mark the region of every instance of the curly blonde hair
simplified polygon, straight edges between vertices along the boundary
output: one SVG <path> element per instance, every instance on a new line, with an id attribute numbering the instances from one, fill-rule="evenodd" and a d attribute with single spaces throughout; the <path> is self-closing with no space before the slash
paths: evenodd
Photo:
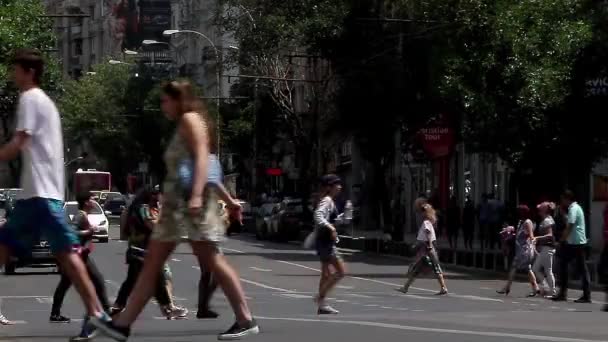
<path id="1" fill-rule="evenodd" d="M 437 216 L 436 211 L 428 201 L 426 198 L 422 197 L 415 199 L 414 205 L 415 209 L 423 213 L 423 217 L 427 220 L 431 221 L 434 225 L 437 221 Z"/>

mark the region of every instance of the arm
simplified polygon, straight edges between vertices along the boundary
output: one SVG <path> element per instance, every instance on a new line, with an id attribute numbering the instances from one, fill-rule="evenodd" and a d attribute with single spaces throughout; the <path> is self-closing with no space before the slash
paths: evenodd
<path id="1" fill-rule="evenodd" d="M 535 239 L 534 234 L 534 227 L 531 221 L 526 221 L 525 226 L 525 227 L 527 231 L 528 236 L 528 240 L 533 240 Z"/>
<path id="2" fill-rule="evenodd" d="M 22 95 L 19 99 L 17 114 L 17 123 L 15 133 L 9 143 L 6 144 L 0 147 L 0 160 L 5 161 L 15 159 L 23 148 L 28 142 L 36 126 L 37 117 L 36 100 L 26 95 Z"/>
<path id="3" fill-rule="evenodd" d="M 81 215 L 79 222 L 77 223 L 78 229 L 75 234 L 80 237 L 85 237 L 92 236 L 94 233 L 93 227 L 90 224 L 87 217 L 83 215 L 82 217 Z"/>
<path id="4" fill-rule="evenodd" d="M 188 143 L 189 149 L 192 154 L 194 162 L 194 168 L 192 192 L 189 204 L 190 209 L 199 210 L 202 206 L 202 194 L 207 181 L 208 165 L 208 135 L 206 131 L 206 127 L 203 123 L 198 114 L 191 112 L 183 115 L 182 123 L 179 127 L 180 133 Z"/>
<path id="5" fill-rule="evenodd" d="M 20 152 L 23 148 L 28 142 L 30 138 L 30 135 L 24 131 L 17 131 L 13 136 L 10 142 L 0 147 L 0 161 L 6 161 L 14 159 L 18 156 Z"/>
<path id="6" fill-rule="evenodd" d="M 567 241 L 568 238 L 573 228 L 576 218 L 574 214 L 573 208 L 569 208 L 571 209 L 568 209 L 566 226 L 562 234 L 561 240 L 559 241 L 563 242 Z"/>
<path id="7" fill-rule="evenodd" d="M 431 222 L 425 220 L 423 224 L 424 226 L 425 234 L 426 232 L 428 246 L 426 247 L 430 250 L 433 249 L 433 241 L 431 241 L 432 234 L 432 230 L 430 229 L 435 229 L 432 227 L 432 223 L 429 223 Z M 431 227 L 428 226 L 431 225 Z"/>

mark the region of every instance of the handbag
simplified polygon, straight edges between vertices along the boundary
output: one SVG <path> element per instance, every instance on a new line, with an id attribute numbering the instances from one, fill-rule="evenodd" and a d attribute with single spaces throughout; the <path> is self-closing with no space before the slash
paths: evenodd
<path id="1" fill-rule="evenodd" d="M 180 191 L 185 200 L 189 199 L 192 193 L 194 166 L 194 160 L 191 158 L 184 158 L 179 162 L 177 167 L 178 183 Z M 209 154 L 208 159 L 208 172 L 207 183 L 222 185 L 223 181 L 223 170 L 219 158 L 214 154 Z"/>
<path id="2" fill-rule="evenodd" d="M 303 247 L 306 249 L 312 249 L 315 247 L 317 238 L 317 230 L 315 229 L 310 233 L 308 234 L 303 243 Z"/>

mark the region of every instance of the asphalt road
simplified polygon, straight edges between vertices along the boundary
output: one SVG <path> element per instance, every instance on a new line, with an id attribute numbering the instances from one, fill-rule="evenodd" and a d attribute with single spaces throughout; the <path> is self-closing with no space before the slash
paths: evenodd
<path id="1" fill-rule="evenodd" d="M 608 313 L 601 312 L 603 294 L 594 293 L 595 304 L 554 303 L 538 298 L 524 298 L 529 291 L 526 283 L 515 284 L 510 297 L 499 296 L 494 291 L 503 285 L 503 281 L 477 274 L 447 272 L 447 281 L 451 294 L 446 297 L 433 296 L 438 289 L 436 281 L 430 278 L 417 281 L 408 296 L 397 292 L 395 288 L 402 284 L 406 267 L 401 260 L 376 257 L 345 251 L 344 256 L 348 263 L 349 274 L 332 296 L 331 303 L 342 312 L 332 317 L 318 317 L 312 301 L 318 281 L 318 261 L 313 254 L 294 245 L 261 243 L 246 235 L 227 240 L 225 251 L 232 263 L 238 268 L 252 308 L 261 328 L 262 333 L 247 340 L 276 342 L 283 341 L 397 341 L 408 340 L 450 342 L 546 341 L 557 342 L 587 342 L 608 341 Z M 0 341 L 65 341 L 79 330 L 80 321 L 62 325 L 48 323 L 52 293 L 59 278 L 57 274 L 45 273 L 48 269 L 24 269 L 16 276 L 0 277 L 0 309 L 6 317 L 19 323 L 13 326 L 0 326 Z M 162 319 L 157 306 L 151 302 L 134 327 L 133 341 L 212 341 L 233 322 L 233 315 L 220 290 L 214 300 L 214 307 L 222 314 L 218 320 L 198 321 L 195 317 L 199 269 L 187 245 L 181 245 L 170 261 L 175 279 L 175 296 L 179 304 L 191 309 L 190 320 L 170 321 Z M 125 276 L 124 253 L 126 245 L 118 240 L 98 245 L 93 257 L 106 277 L 109 294 L 113 297 Z M 73 318 L 82 318 L 83 310 L 75 291 L 70 290 L 62 313 Z M 571 290 L 570 297 L 578 297 L 580 293 Z M 114 226 L 112 236 L 117 234 Z"/>

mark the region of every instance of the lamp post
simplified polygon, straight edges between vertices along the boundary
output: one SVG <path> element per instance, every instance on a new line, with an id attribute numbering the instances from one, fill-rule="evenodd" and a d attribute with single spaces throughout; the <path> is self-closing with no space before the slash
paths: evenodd
<path id="1" fill-rule="evenodd" d="M 165 30 L 163 33 L 164 36 L 171 36 L 176 34 L 185 33 L 194 34 L 206 40 L 210 45 L 213 49 L 215 53 L 216 63 L 216 72 L 217 94 L 216 102 L 217 112 L 217 153 L 219 158 L 221 147 L 220 148 L 221 140 L 221 112 L 220 108 L 221 88 L 221 61 L 219 51 L 216 46 L 210 38 L 204 34 L 200 32 L 191 30 Z"/>
<path id="2" fill-rule="evenodd" d="M 83 160 L 84 158 L 83 156 L 79 156 L 63 164 L 65 169 L 64 172 L 65 198 L 66 202 L 67 201 L 69 197 L 68 178 L 68 167 L 75 162 Z"/>

